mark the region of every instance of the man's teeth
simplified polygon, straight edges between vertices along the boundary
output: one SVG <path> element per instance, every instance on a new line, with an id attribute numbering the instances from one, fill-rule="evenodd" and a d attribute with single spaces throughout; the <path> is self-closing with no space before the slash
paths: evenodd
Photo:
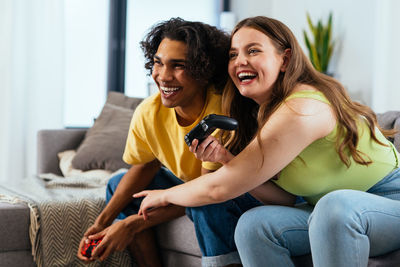
<path id="1" fill-rule="evenodd" d="M 166 94 L 172 94 L 174 92 L 179 90 L 181 88 L 177 87 L 160 87 L 161 90 Z"/>

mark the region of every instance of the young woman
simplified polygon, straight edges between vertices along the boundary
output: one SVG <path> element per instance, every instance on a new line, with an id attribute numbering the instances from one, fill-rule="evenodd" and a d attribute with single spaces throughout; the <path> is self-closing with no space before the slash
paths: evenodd
<path id="1" fill-rule="evenodd" d="M 252 190 L 270 179 L 286 191 L 304 197 L 308 205 L 292 207 L 275 205 L 257 207 L 244 213 L 238 223 L 235 234 L 235 241 L 244 266 L 294 266 L 289 257 L 312 253 L 314 266 L 367 266 L 369 256 L 376 256 L 400 248 L 400 184 L 399 154 L 394 147 L 384 136 L 389 133 L 379 129 L 375 115 L 370 108 L 352 101 L 338 81 L 316 71 L 302 51 L 292 32 L 282 22 L 266 17 L 252 17 L 239 22 L 232 33 L 229 65 L 228 70 L 233 83 L 227 90 L 238 90 L 241 95 L 252 99 L 259 105 L 258 116 L 258 131 L 252 141 L 236 156 L 229 160 L 218 170 L 187 183 L 166 190 L 144 191 L 133 196 L 138 197 L 145 196 L 139 213 L 146 217 L 150 208 L 165 206 L 171 203 L 184 206 L 198 206 L 226 201 Z M 233 99 L 232 106 L 237 105 Z"/>

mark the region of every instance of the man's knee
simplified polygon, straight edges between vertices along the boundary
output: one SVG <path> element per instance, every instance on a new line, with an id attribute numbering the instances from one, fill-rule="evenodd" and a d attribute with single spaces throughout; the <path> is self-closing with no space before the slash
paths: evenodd
<path id="1" fill-rule="evenodd" d="M 230 204 L 225 202 L 225 203 L 214 204 L 196 207 L 190 207 L 186 208 L 186 213 L 189 218 L 193 221 L 204 220 L 211 220 L 219 218 L 224 217 L 231 213 L 231 209 Z"/>
<path id="2" fill-rule="evenodd" d="M 110 178 L 107 184 L 106 191 L 106 202 L 108 203 L 113 195 L 116 189 L 122 178 L 125 174 L 126 173 L 120 173 Z"/>

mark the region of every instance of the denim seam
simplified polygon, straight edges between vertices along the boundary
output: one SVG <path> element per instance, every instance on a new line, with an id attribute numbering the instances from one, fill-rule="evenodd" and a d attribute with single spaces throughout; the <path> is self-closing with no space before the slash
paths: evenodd
<path id="1" fill-rule="evenodd" d="M 283 247 L 279 244 L 275 243 L 275 242 L 268 238 L 266 238 L 265 242 L 271 243 L 275 246 L 276 246 L 287 251 L 289 255 L 289 259 L 291 257 L 289 249 Z M 283 253 L 279 253 L 279 255 L 282 255 L 282 259 L 285 259 L 286 262 L 285 263 L 286 265 L 284 266 L 294 266 L 293 262 L 291 260 L 287 261 L 286 260 L 287 258 L 284 252 Z M 280 234 L 279 237 L 281 236 Z"/>
<path id="2" fill-rule="evenodd" d="M 360 254 L 361 251 L 359 243 L 359 241 L 356 242 L 356 248 L 357 252 L 356 256 L 357 255 L 356 259 L 357 261 L 357 266 L 359 267 L 363 267 L 360 265 L 361 263 L 360 257 L 361 253 Z"/>
<path id="3" fill-rule="evenodd" d="M 400 192 L 400 190 L 393 190 L 395 191 L 386 192 L 378 193 L 380 192 L 376 193 L 370 192 L 369 193 L 380 196 L 384 197 L 387 196 L 395 194 L 399 194 Z"/>
<path id="4" fill-rule="evenodd" d="M 282 234 L 286 232 L 297 231 L 308 231 L 308 227 L 300 227 L 298 228 L 289 228 L 283 229 L 279 232 L 278 233 L 279 237 L 280 236 L 284 235 Z"/>
<path id="5" fill-rule="evenodd" d="M 369 213 L 377 213 L 398 218 L 400 218 L 400 213 L 399 215 L 395 215 L 385 212 L 377 210 L 364 210 L 359 213 L 358 216 L 357 216 L 360 222 L 360 224 L 361 226 L 363 221 L 362 219 L 362 215 Z M 360 251 L 359 242 L 356 243 L 357 247 L 357 255 L 361 255 Z M 361 260 L 358 256 L 357 259 L 357 265 L 360 267 L 364 267 L 359 264 L 361 264 Z M 368 236 L 370 233 L 370 231 L 369 230 L 365 232 L 365 236 L 366 234 Z M 368 227 L 363 227 L 366 228 Z M 367 228 L 370 229 L 369 227 Z"/>
<path id="6" fill-rule="evenodd" d="M 383 214 L 389 216 L 395 217 L 396 218 L 400 218 L 400 213 L 399 215 L 395 215 L 385 212 L 377 210 L 365 210 L 359 213 L 358 218 L 362 224 L 363 221 L 361 217 L 363 217 L 361 216 L 367 213 L 376 213 Z M 371 234 L 368 232 L 370 231 L 366 232 L 367 235 Z"/>
<path id="7" fill-rule="evenodd" d="M 279 239 L 281 239 L 284 241 L 284 245 L 287 249 L 288 246 L 287 241 L 286 239 L 282 237 L 284 233 L 288 232 L 297 231 L 308 231 L 308 227 L 300 227 L 295 229 L 291 228 L 290 229 L 288 228 L 284 229 L 279 232 L 277 232 Z M 275 245 L 280 246 L 282 245 L 276 243 L 271 240 Z"/>
<path id="8" fill-rule="evenodd" d="M 279 244 L 275 243 L 275 242 L 268 238 L 266 238 L 266 241 L 272 243 L 272 244 L 288 251 L 289 257 L 290 258 L 291 257 L 289 249 L 283 247 Z M 288 261 L 284 262 L 286 263 L 286 266 L 294 266 L 294 264 L 289 258 L 289 262 Z M 283 231 L 282 230 L 279 234 L 279 237 L 281 237 L 283 232 L 287 232 L 291 230 L 288 229 Z M 284 252 L 279 254 L 284 256 L 281 258 L 286 260 L 287 258 Z M 292 229 L 295 230 L 299 230 L 306 231 L 309 229 Z M 286 245 L 287 247 L 287 244 L 285 244 Z M 285 242 L 286 243 L 286 239 Z"/>

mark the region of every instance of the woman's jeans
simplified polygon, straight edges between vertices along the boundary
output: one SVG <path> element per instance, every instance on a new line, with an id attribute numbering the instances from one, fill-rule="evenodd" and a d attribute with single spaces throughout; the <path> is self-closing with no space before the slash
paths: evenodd
<path id="1" fill-rule="evenodd" d="M 234 241 L 234 233 L 237 221 L 244 212 L 254 207 L 262 205 L 259 201 L 254 198 L 249 194 L 245 194 L 237 198 L 223 203 L 191 208 L 187 208 L 186 212 L 188 216 L 194 223 L 196 234 L 200 248 L 202 252 L 202 265 L 209 267 L 217 267 L 235 263 L 240 263 L 240 259 Z M 165 168 L 161 168 L 147 188 L 149 190 L 170 188 L 183 182 L 173 175 L 170 171 Z M 141 202 L 143 198 L 137 199 L 133 198 L 131 203 L 118 215 L 117 219 L 123 219 L 133 214 L 137 214 Z M 109 202 L 124 174 L 122 173 L 111 178 L 107 186 L 106 197 L 106 202 Z"/>
<path id="2" fill-rule="evenodd" d="M 263 205 L 257 200 L 249 194 L 247 193 L 234 199 L 218 204 L 214 204 L 191 208 L 186 208 L 186 213 L 188 216 L 194 223 L 196 234 L 200 248 L 202 252 L 202 267 L 216 267 L 225 266 L 231 264 L 239 264 L 241 263 L 234 240 L 234 234 L 237 222 L 243 213 L 252 208 Z"/>
<path id="3" fill-rule="evenodd" d="M 294 207 L 274 206 L 263 206 L 252 209 L 243 214 L 238 223 L 235 233 L 235 240 L 243 265 L 251 267 L 266 266 L 294 266 L 291 257 L 311 253 L 314 267 L 367 267 L 369 256 L 378 256 L 400 248 L 400 168 L 388 175 L 366 192 L 351 190 L 338 190 L 327 194 L 318 201 L 315 207 L 305 204 Z"/>

